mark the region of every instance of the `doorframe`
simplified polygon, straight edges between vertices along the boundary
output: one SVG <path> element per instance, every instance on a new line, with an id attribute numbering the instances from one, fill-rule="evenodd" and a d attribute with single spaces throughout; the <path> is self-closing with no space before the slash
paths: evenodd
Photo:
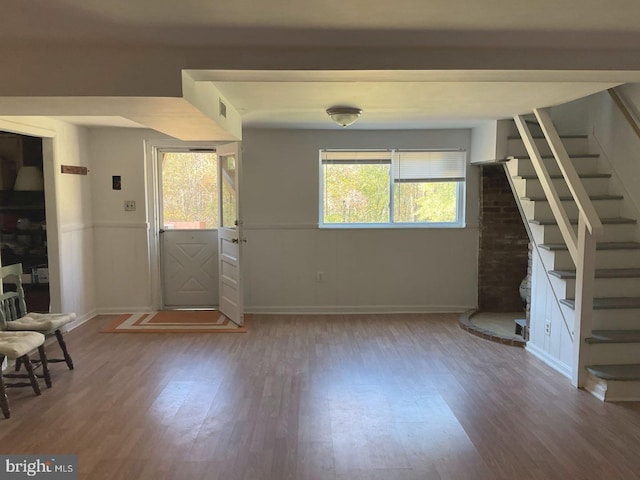
<path id="1" fill-rule="evenodd" d="M 0 130 L 13 133 L 41 138 L 43 150 L 43 170 L 45 201 L 45 219 L 47 227 L 47 257 L 49 272 L 49 298 L 51 311 L 62 311 L 62 299 L 66 298 L 64 294 L 64 287 L 61 280 L 61 270 L 60 233 L 55 174 L 57 166 L 55 153 L 56 131 L 46 127 L 0 118 Z"/>
<path id="2" fill-rule="evenodd" d="M 229 142 L 217 141 L 183 141 L 176 139 L 154 139 L 145 141 L 145 164 L 146 196 L 146 220 L 148 227 L 147 234 L 151 308 L 156 311 L 162 308 L 161 252 L 159 231 L 161 227 L 160 223 L 159 198 L 159 186 L 158 151 L 165 149 L 215 149 L 218 145 Z"/>

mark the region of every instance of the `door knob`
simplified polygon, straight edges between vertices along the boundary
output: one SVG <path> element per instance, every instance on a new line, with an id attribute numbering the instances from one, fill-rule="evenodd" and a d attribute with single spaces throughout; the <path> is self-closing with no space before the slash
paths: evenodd
<path id="1" fill-rule="evenodd" d="M 238 243 L 238 238 L 233 238 L 232 241 L 232 243 Z"/>

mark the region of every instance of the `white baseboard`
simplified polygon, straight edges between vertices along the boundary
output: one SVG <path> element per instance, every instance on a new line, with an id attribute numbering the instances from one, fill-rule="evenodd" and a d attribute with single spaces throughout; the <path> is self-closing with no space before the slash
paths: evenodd
<path id="1" fill-rule="evenodd" d="M 80 326 L 88 321 L 97 315 L 96 310 L 93 310 L 89 312 L 80 316 L 77 316 L 76 319 L 65 326 L 65 331 L 70 331 Z"/>
<path id="2" fill-rule="evenodd" d="M 530 342 L 529 341 L 526 345 L 525 349 L 539 359 L 552 368 L 566 377 L 570 379 L 572 375 L 571 367 L 561 362 Z"/>
<path id="3" fill-rule="evenodd" d="M 584 390 L 585 390 L 600 400 L 605 401 L 607 389 L 607 385 L 606 381 L 597 378 L 593 376 L 589 373 L 587 373 L 587 377 L 584 384 Z"/>
<path id="4" fill-rule="evenodd" d="M 245 306 L 245 312 L 252 314 L 379 314 L 410 313 L 460 313 L 476 307 L 465 305 L 361 305 L 357 306 L 353 305 L 329 306 L 325 305 L 317 306 L 307 306 L 300 305 L 296 306 Z"/>
<path id="5" fill-rule="evenodd" d="M 640 382 L 636 381 L 616 381 L 599 379 L 591 374 L 588 374 L 585 382 L 584 389 L 602 401 L 611 402 L 635 402 L 640 401 Z"/>

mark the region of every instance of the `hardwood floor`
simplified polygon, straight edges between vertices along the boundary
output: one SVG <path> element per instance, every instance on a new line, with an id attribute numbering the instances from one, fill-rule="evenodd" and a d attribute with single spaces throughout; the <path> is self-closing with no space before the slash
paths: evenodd
<path id="1" fill-rule="evenodd" d="M 455 315 L 278 316 L 254 315 L 247 334 L 102 334 L 99 329 L 114 319 L 110 316 L 98 317 L 66 336 L 77 369 L 68 372 L 63 364 L 52 365 L 54 386 L 37 398 L 25 389 L 9 391 L 13 418 L 0 421 L 0 453 L 79 454 L 79 479 L 166 480 L 317 479 L 326 480 L 505 479 L 640 479 L 640 404 L 604 404 L 583 391 L 574 390 L 566 380 L 522 349 L 488 342 L 460 330 Z"/>

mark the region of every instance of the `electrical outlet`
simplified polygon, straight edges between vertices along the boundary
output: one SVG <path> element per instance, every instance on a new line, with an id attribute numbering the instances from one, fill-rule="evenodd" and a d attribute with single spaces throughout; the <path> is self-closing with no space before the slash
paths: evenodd
<path id="1" fill-rule="evenodd" d="M 551 322 L 547 320 L 545 324 L 545 333 L 548 337 L 551 333 Z"/>
<path id="2" fill-rule="evenodd" d="M 136 205 L 135 201 L 131 200 L 125 200 L 124 203 L 124 210 L 127 211 L 135 211 L 136 209 Z"/>
<path id="3" fill-rule="evenodd" d="M 322 283 L 323 281 L 324 283 L 324 272 L 320 271 L 319 270 L 316 274 L 316 282 Z"/>

